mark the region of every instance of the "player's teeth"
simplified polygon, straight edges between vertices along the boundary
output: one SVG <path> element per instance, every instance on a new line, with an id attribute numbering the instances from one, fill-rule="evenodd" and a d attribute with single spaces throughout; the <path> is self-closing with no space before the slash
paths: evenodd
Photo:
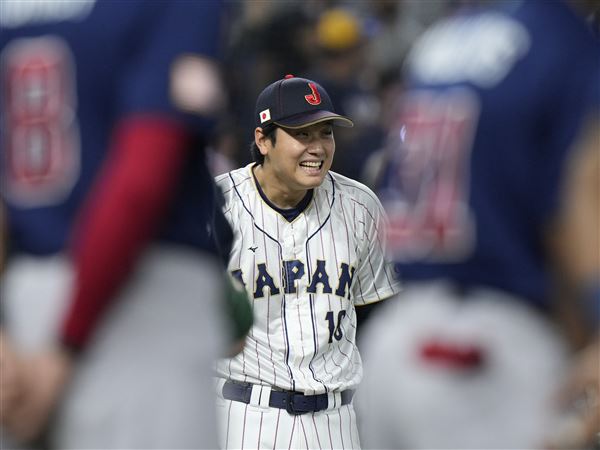
<path id="1" fill-rule="evenodd" d="M 321 164 L 320 162 L 304 162 L 300 164 L 306 167 L 319 168 Z"/>

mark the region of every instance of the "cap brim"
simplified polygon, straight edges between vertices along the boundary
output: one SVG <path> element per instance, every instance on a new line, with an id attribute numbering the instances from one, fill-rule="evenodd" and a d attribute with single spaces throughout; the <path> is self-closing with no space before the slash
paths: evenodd
<path id="1" fill-rule="evenodd" d="M 273 122 L 277 125 L 285 128 L 296 129 L 313 125 L 321 122 L 330 121 L 334 121 L 334 124 L 343 127 L 353 127 L 354 125 L 353 121 L 348 118 L 329 111 L 318 110 L 312 112 L 300 114 Z"/>

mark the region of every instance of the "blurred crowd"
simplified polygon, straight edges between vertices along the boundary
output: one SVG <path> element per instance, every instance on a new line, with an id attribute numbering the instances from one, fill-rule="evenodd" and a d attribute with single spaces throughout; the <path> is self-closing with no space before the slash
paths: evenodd
<path id="1" fill-rule="evenodd" d="M 52 260 L 52 268 L 60 265 L 60 272 L 44 270 L 34 262 L 33 267 L 28 266 L 29 278 L 10 278 L 10 285 L 2 277 L 3 295 L 9 292 L 12 296 L 23 285 L 27 288 L 14 297 L 18 300 L 27 295 L 44 295 L 56 287 L 56 295 L 64 297 L 55 313 L 50 313 L 52 333 L 60 335 L 57 316 L 67 310 L 62 336 L 58 339 L 69 348 L 67 353 L 77 359 L 79 354 L 100 355 L 101 358 L 112 352 L 113 348 L 120 347 L 119 337 L 128 336 L 131 323 L 122 323 L 122 334 L 114 332 L 111 325 L 99 325 L 104 305 L 111 302 L 100 298 L 89 308 L 81 306 L 85 300 L 66 294 L 73 279 L 89 279 L 89 272 L 118 270 L 120 274 L 114 280 L 111 277 L 97 278 L 91 285 L 77 286 L 73 290 L 92 289 L 98 285 L 106 298 L 117 298 L 123 302 L 128 295 L 134 297 L 132 302 L 145 301 L 150 293 L 170 300 L 176 291 L 160 291 L 161 282 L 170 283 L 179 289 L 177 292 L 187 292 L 187 305 L 182 305 L 181 317 L 170 317 L 168 311 L 162 311 L 158 307 L 147 323 L 138 321 L 139 311 L 145 310 L 142 304 L 140 310 L 130 311 L 133 322 L 141 330 L 123 356 L 133 361 L 145 348 L 159 349 L 136 367 L 125 366 L 131 371 L 131 377 L 124 381 L 115 392 L 123 397 L 145 372 L 154 372 L 149 367 L 175 365 L 186 359 L 195 361 L 194 346 L 178 345 L 182 353 L 171 354 L 170 346 L 162 346 L 160 342 L 196 342 L 206 339 L 189 318 L 198 313 L 197 306 L 190 306 L 199 291 L 220 299 L 224 284 L 230 280 L 221 280 L 219 269 L 223 258 L 226 259 L 231 231 L 219 221 L 223 219 L 217 212 L 220 198 L 215 196 L 211 182 L 198 183 L 252 162 L 250 144 L 254 140 L 255 118 L 254 118 L 255 100 L 264 87 L 287 74 L 317 80 L 328 92 L 337 112 L 354 120 L 354 127 L 335 133 L 337 151 L 331 170 L 366 184 L 378 193 L 386 168 L 393 166 L 388 155 L 390 144 L 401 136 L 403 143 L 405 130 L 398 123 L 398 100 L 409 87 L 408 79 L 404 77 L 407 62 L 413 46 L 432 25 L 466 8 L 492 5 L 492 0 L 224 0 L 224 12 L 220 30 L 202 39 L 214 39 L 218 49 L 197 49 L 186 42 L 177 48 L 181 55 L 198 54 L 201 58 L 190 57 L 178 66 L 169 67 L 166 62 L 182 62 L 178 55 L 169 55 L 169 59 L 148 57 L 150 51 L 144 52 L 144 46 L 160 49 L 157 54 L 164 51 L 162 37 L 171 32 L 171 37 L 180 32 L 192 41 L 195 38 L 183 31 L 193 29 L 194 20 L 187 22 L 180 30 L 172 26 L 162 29 L 158 25 L 161 18 L 159 7 L 151 14 L 143 1 L 124 2 L 131 6 L 141 4 L 140 11 L 125 14 L 116 22 L 122 23 L 139 13 L 140 21 L 117 37 L 135 40 L 137 32 L 144 27 L 143 42 L 126 42 L 131 46 L 131 62 L 120 59 L 127 82 L 113 90 L 118 80 L 110 80 L 98 92 L 96 83 L 85 87 L 94 94 L 86 98 L 74 98 L 81 105 L 86 101 L 96 106 L 110 96 L 110 102 L 96 111 L 87 111 L 88 118 L 94 116 L 90 123 L 82 123 L 82 136 L 86 128 L 105 133 L 97 143 L 102 149 L 87 166 L 83 164 L 81 193 L 70 199 L 67 206 L 59 205 L 56 214 L 62 219 L 52 222 L 52 226 L 62 220 L 65 210 L 70 208 L 66 226 L 71 233 L 50 250 L 36 250 L 31 253 L 41 260 L 61 254 L 61 259 L 67 253 L 74 261 L 74 271 L 63 274 L 63 261 Z M 46 395 L 45 405 L 22 409 L 20 417 L 9 417 L 8 404 L 26 402 L 28 394 L 5 395 L 18 384 L 12 377 L 18 365 L 10 365 L 18 358 L 12 347 L 18 336 L 11 336 L 12 320 L 10 308 L 3 304 L 1 312 L 2 340 L 0 343 L 0 370 L 2 370 L 2 424 L 18 437 L 21 435 L 25 441 L 33 442 L 41 448 L 62 448 L 63 443 L 73 449 L 85 441 L 85 430 L 94 428 L 101 421 L 95 416 L 82 413 L 87 421 L 83 425 L 80 417 L 82 405 L 91 398 L 99 403 L 109 403 L 106 384 L 96 391 L 83 380 L 86 375 L 96 380 L 100 377 L 112 378 L 113 368 L 123 361 L 106 358 L 106 365 L 89 363 L 94 358 L 89 356 L 85 360 L 82 378 L 76 378 L 74 393 L 71 393 L 72 404 L 64 416 L 54 417 L 58 437 L 39 433 L 50 413 L 48 411 L 55 407 L 56 398 L 62 393 L 62 385 L 70 383 L 71 361 L 64 365 L 64 356 L 46 355 L 42 361 L 32 361 L 29 371 L 41 374 L 47 369 L 51 383 L 41 396 Z M 576 309 L 561 303 L 555 309 L 543 313 L 552 319 L 552 333 L 549 334 L 547 345 L 558 335 L 559 342 L 554 349 L 562 363 L 545 367 L 560 367 L 561 377 L 571 369 L 570 362 L 574 364 L 581 358 L 581 365 L 570 381 L 576 385 L 578 377 L 589 395 L 581 397 L 581 385 L 575 386 L 577 401 L 590 403 L 584 407 L 598 414 L 600 370 L 596 338 L 599 314 L 597 310 Z M 572 207 L 568 208 L 569 217 L 579 217 L 580 212 L 586 224 L 558 224 L 566 228 L 547 228 L 555 234 L 572 238 L 572 240 L 556 243 L 557 248 L 551 248 L 564 257 L 562 264 L 566 274 L 579 276 L 576 258 L 570 259 L 573 253 L 588 254 L 591 246 L 592 256 L 582 263 L 585 272 L 577 281 L 586 287 L 562 286 L 560 281 L 553 286 L 557 295 L 563 292 L 559 290 L 565 288 L 565 298 L 571 298 L 572 291 L 585 290 L 586 301 L 598 303 L 598 218 L 594 207 L 581 206 L 587 210 L 583 214 L 574 206 L 593 205 L 598 199 L 588 187 L 573 187 L 567 193 L 555 195 Z M 41 204 L 32 206 L 29 197 L 16 198 L 5 178 L 2 179 L 0 200 L 0 271 L 13 274 L 23 266 L 15 264 L 21 253 L 28 254 L 27 245 L 13 244 L 16 235 L 19 240 L 29 232 L 27 220 L 34 222 L 48 212 L 50 202 L 44 199 Z M 133 442 L 132 446 L 174 447 L 168 439 L 174 434 L 182 437 L 180 447 L 193 448 L 193 442 L 202 442 L 206 448 L 216 445 L 214 438 L 206 439 L 206 431 L 200 432 L 193 423 L 181 419 L 189 411 L 189 414 L 196 414 L 198 404 L 178 411 L 177 402 L 190 395 L 186 388 L 195 383 L 189 372 L 174 374 L 168 371 L 147 378 L 146 386 L 137 386 L 141 398 L 150 392 L 158 392 L 167 376 L 174 385 L 180 376 L 183 381 L 175 397 L 166 399 L 170 410 L 178 412 L 171 421 L 174 424 L 170 429 L 167 425 L 163 441 L 150 439 L 150 443 L 138 444 L 135 433 L 125 434 L 131 441 L 103 441 L 103 436 L 97 441 L 102 448 L 109 448 L 114 443 Z M 213 335 L 204 347 L 212 346 L 196 363 L 202 364 L 207 386 L 211 367 L 205 363 L 219 353 L 228 352 L 222 348 L 242 345 L 244 330 L 251 325 L 222 325 L 217 306 L 207 308 L 212 315 L 205 317 L 207 332 Z M 570 165 L 561 160 L 557 167 L 572 167 L 568 181 L 582 178 L 571 173 L 587 173 L 592 184 L 597 181 L 597 173 L 593 172 L 594 162 L 598 166 L 599 137 L 597 120 L 590 126 L 591 132 L 570 136 L 565 148 L 571 149 L 571 140 L 574 148 L 576 142 L 583 155 L 587 151 L 591 156 L 583 162 L 576 160 Z M 575 424 L 561 422 L 567 436 L 565 443 L 547 441 L 546 448 L 570 448 L 570 442 L 582 442 L 580 436 L 583 433 L 575 428 L 587 427 L 584 431 L 587 440 L 585 445 L 592 449 L 590 436 L 597 435 L 597 447 L 600 446 L 600 423 L 597 415 L 583 425 L 573 418 Z M 0 32 L 18 30 L 21 25 L 27 25 L 22 12 L 28 9 L 30 16 L 52 18 L 52 13 L 31 13 L 28 8 L 21 10 L 15 6 L 19 0 L 4 0 L 0 3 Z M 134 144 L 143 150 L 156 151 L 154 164 L 142 165 L 134 170 L 138 183 L 134 190 L 136 195 L 129 196 L 127 182 L 124 181 L 131 172 L 117 171 L 117 162 L 131 170 L 137 162 L 152 159 L 142 151 L 135 151 L 118 161 L 113 157 Z M 527 160 L 527 168 L 508 170 L 501 185 L 504 193 L 520 189 L 527 190 L 529 180 L 526 172 L 536 164 L 536 159 Z M 424 271 L 425 275 L 418 274 L 410 280 L 410 268 L 399 269 L 401 281 L 411 288 L 410 281 L 426 283 L 432 279 L 435 283 L 428 284 L 425 293 L 414 296 L 422 299 L 438 288 L 438 273 Z M 461 275 L 450 271 L 439 277 L 444 279 L 440 291 L 448 291 L 452 297 L 464 299 L 472 295 L 460 282 Z M 510 236 L 500 244 L 491 244 L 483 250 L 482 262 L 487 263 L 491 261 L 490 267 L 509 273 L 510 264 L 503 266 L 494 259 L 497 255 L 490 248 L 498 245 L 500 253 L 514 243 Z M 141 410 L 148 413 L 147 421 L 139 426 L 158 423 L 164 418 L 159 415 L 152 416 L 153 401 L 138 404 L 125 412 L 130 419 Z M 447 358 L 452 351 L 434 339 L 422 351 L 427 354 L 425 359 Z M 164 64 L 164 71 L 150 81 L 142 74 L 134 73 L 126 63 L 141 62 L 147 72 L 157 64 Z M 415 435 L 415 441 L 380 441 L 374 445 L 395 445 L 402 448 L 431 448 L 421 442 L 439 442 L 422 440 Z M 4 178 L 8 163 L 5 155 L 8 120 L 5 120 L 7 112 L 3 110 L 3 128 L 0 129 L 1 151 Z M 521 216 L 514 229 L 528 229 L 532 221 L 541 228 L 534 229 L 549 231 L 543 227 L 542 213 L 534 219 Z M 539 265 L 545 265 L 547 256 L 538 239 L 541 241 L 541 235 L 530 236 Z M 100 349 L 93 347 L 92 353 L 87 353 L 90 345 L 97 345 L 91 336 L 96 334 L 81 328 L 102 329 L 100 336 L 105 339 L 111 333 L 115 333 L 112 338 L 108 338 Z M 106 79 L 111 76 L 112 67 L 109 68 L 100 60 L 107 55 L 99 54 L 91 67 Z M 515 193 L 514 204 L 519 204 L 522 212 L 530 212 L 528 208 L 536 209 L 530 201 L 534 196 L 521 196 L 522 191 Z M 359 327 L 372 319 L 374 324 L 386 322 L 376 322 L 377 308 L 372 316 L 368 306 L 359 311 Z M 94 0 L 78 0 L 71 3 L 82 5 L 82 18 L 94 7 Z M 376 392 L 376 386 L 382 384 L 379 377 L 373 380 L 373 371 L 370 376 L 370 385 L 365 385 L 365 392 Z M 148 0 L 148 4 L 183 4 L 192 0 Z M 4 50 L 10 45 L 0 39 L 3 65 L 14 54 Z M 600 23 L 598 11 L 587 20 L 596 34 Z M 580 236 L 597 236 L 582 243 L 566 227 L 582 230 Z M 51 227 L 39 227 L 31 233 L 43 236 L 39 241 L 47 239 Z M 100 28 L 113 26 L 114 15 L 104 15 L 98 22 L 103 24 Z M 31 3 L 43 9 L 45 3 L 70 4 L 61 0 L 39 0 Z M 371 407 L 378 407 L 372 403 L 374 398 L 364 400 L 362 414 L 368 416 Z M 181 141 L 177 149 L 166 146 L 163 155 L 158 147 L 160 143 Z M 21 309 L 17 322 L 39 305 L 39 302 Z M 474 390 L 468 385 L 469 395 L 487 394 L 484 383 Z M 124 418 L 120 423 L 108 428 L 117 437 L 121 428 L 128 426 Z M 41 216 L 20 216 L 24 209 L 39 208 Z M 366 347 L 372 350 L 385 337 L 371 332 L 376 344 L 367 342 Z M 479 358 L 478 350 L 466 355 L 462 352 L 457 359 L 472 360 Z M 548 178 L 562 185 L 564 180 L 548 168 Z M 9 432 L 0 436 L 0 443 L 7 442 L 16 446 Z M 155 194 L 154 204 L 144 205 L 145 193 Z M 522 317 L 519 312 L 515 316 L 507 315 L 507 335 L 515 317 Z M 450 316 L 441 320 L 437 332 L 457 316 Z M 111 264 L 124 248 L 127 252 L 119 264 Z M 455 430 L 435 429 L 444 440 L 446 433 L 455 434 Z M 95 52 L 99 44 L 91 38 L 88 51 Z M 140 280 L 152 279 L 156 282 L 142 289 Z M 165 116 L 156 121 L 149 116 L 158 110 Z M 206 429 L 214 429 L 214 417 L 206 419 Z M 492 293 L 488 296 L 495 300 L 498 287 L 491 281 Z M 170 327 L 171 332 L 165 334 L 154 334 L 154 330 Z M 118 90 L 133 85 L 131 97 Z M 23 322 L 30 329 L 37 327 L 38 322 L 29 320 Z M 543 276 L 545 281 L 556 275 L 552 268 Z M 207 275 L 201 280 L 195 279 L 194 269 Z M 388 427 L 388 432 L 396 425 L 380 420 L 379 425 Z M 226 338 L 213 339 L 222 330 L 228 330 Z M 178 154 L 181 148 L 180 160 L 172 161 L 169 152 Z M 116 222 L 118 213 L 133 222 Z M 380 413 L 396 419 L 396 416 L 383 407 Z M 101 205 L 116 205 L 117 200 L 126 198 L 120 205 L 103 209 Z M 391 341 L 397 325 L 388 325 Z M 62 54 L 53 47 L 52 56 L 59 59 Z M 172 276 L 179 268 L 188 276 Z M 51 32 L 42 28 L 35 31 L 44 36 Z M 387 383 L 395 383 L 396 378 L 387 374 Z M 475 411 L 474 417 L 481 418 L 487 412 Z M 519 360 L 518 363 L 526 366 L 530 364 L 530 359 Z M 64 182 L 71 172 L 58 174 Z M 109 422 L 108 405 L 102 418 Z M 401 424 L 411 429 L 411 418 Z M 140 222 L 145 223 L 143 232 L 137 232 Z M 172 192 L 187 193 L 176 199 Z M 380 366 L 366 364 L 365 371 Z M 521 185 L 511 184 L 520 175 Z M 377 439 L 364 433 L 371 442 L 378 442 Z M 568 433 L 580 433 L 571 441 Z M 522 2 L 517 0 L 509 0 L 516 7 Z M 594 1 L 581 0 L 581 4 L 594 4 Z M 110 233 L 106 233 L 102 225 L 110 226 Z M 137 243 L 129 250 L 129 243 L 133 239 Z M 519 347 L 518 337 L 510 344 Z M 572 398 L 569 399 L 569 413 L 572 413 Z M 544 331 L 531 340 L 542 339 Z M 189 364 L 186 365 L 185 370 L 197 370 Z M 105 5 L 113 0 L 96 0 Z M 502 421 L 503 411 L 498 412 L 498 421 Z M 86 317 L 84 326 L 80 326 L 82 315 Z M 70 308 L 64 305 L 68 300 L 73 300 Z M 424 394 L 430 402 L 435 395 Z M 506 129 L 501 131 L 509 135 L 514 130 Z M 408 415 L 415 405 L 407 405 Z M 122 312 L 111 313 L 112 320 Z M 531 274 L 516 277 L 521 281 Z M 437 176 L 424 170 L 425 176 Z M 509 292 L 519 298 L 521 292 Z M 387 363 L 389 353 L 381 357 Z M 36 164 L 43 166 L 44 162 L 36 159 Z M 450 278 L 450 289 L 444 284 Z M 177 427 L 180 425 L 185 432 L 180 433 Z M 212 61 L 205 65 L 205 56 Z M 584 349 L 584 354 L 580 356 L 577 351 Z M 537 130 L 538 122 L 530 126 Z M 537 315 L 539 305 L 533 305 Z M 444 232 L 434 229 L 431 234 Z M 197 393 L 199 395 L 208 395 L 206 391 Z M 198 213 L 194 206 L 198 206 L 202 211 Z M 386 313 L 379 313 L 379 321 Z M 434 409 L 439 399 L 432 402 Z M 488 173 L 481 175 L 487 181 Z M 166 260 L 163 253 L 168 247 Z M 417 183 L 419 189 L 428 190 Z M 209 410 L 205 403 L 201 409 Z M 546 0 L 555 3 L 563 0 Z M 179 328 L 182 323 L 189 328 Z M 98 180 L 104 180 L 104 188 Z M 399 260 L 399 266 L 407 261 Z M 5 341 L 5 333 L 11 338 Z M 450 400 L 446 406 L 454 406 Z M 537 380 L 528 379 L 535 385 Z M 51 340 L 47 335 L 41 339 Z M 524 161 L 515 156 L 515 161 Z M 96 218 L 93 209 L 99 212 Z M 123 288 L 123 299 L 119 293 Z M 453 371 L 453 382 L 457 379 Z M 219 64 L 213 64 L 213 57 Z M 484 322 L 483 328 L 491 322 Z M 406 330 L 413 325 L 406 324 Z M 122 420 L 113 417 L 114 422 Z M 187 403 L 195 403 L 187 398 Z M 361 417 L 360 409 L 356 417 Z M 430 413 L 426 411 L 422 414 L 426 416 Z M 155 32 L 151 27 L 158 26 Z M 440 415 L 443 421 L 447 416 Z M 110 185 L 115 182 L 111 192 Z M 437 317 L 433 311 L 431 317 Z M 76 430 L 82 430 L 78 436 Z"/>
<path id="2" fill-rule="evenodd" d="M 268 1 L 228 2 L 231 9 L 230 33 L 226 43 L 224 73 L 231 101 L 226 116 L 217 129 L 214 149 L 219 156 L 219 164 L 230 164 L 216 169 L 217 173 L 250 162 L 251 158 L 247 149 L 253 137 L 252 118 L 255 99 L 265 85 L 287 74 L 318 80 L 328 92 L 339 113 L 353 118 L 356 127 L 337 136 L 338 156 L 334 162 L 333 170 L 357 180 L 368 181 L 371 156 L 382 146 L 394 99 L 402 84 L 400 77 L 401 66 L 411 44 L 430 24 L 467 2 L 463 0 L 419 1 L 404 1 L 386 0 L 371 2 L 363 1 L 310 0 L 275 2 Z"/>

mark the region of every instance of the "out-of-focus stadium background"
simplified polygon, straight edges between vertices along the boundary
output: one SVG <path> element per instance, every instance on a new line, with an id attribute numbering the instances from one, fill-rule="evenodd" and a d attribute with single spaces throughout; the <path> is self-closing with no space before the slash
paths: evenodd
<path id="1" fill-rule="evenodd" d="M 411 44 L 431 23 L 468 2 L 461 0 L 415 0 L 341 1 L 337 0 L 277 1 L 227 1 L 230 11 L 230 31 L 225 41 L 225 63 L 224 74 L 229 94 L 229 107 L 217 130 L 214 149 L 217 153 L 214 163 L 217 173 L 250 162 L 249 143 L 253 138 L 253 116 L 255 99 L 264 86 L 288 74 L 318 80 L 329 93 L 338 112 L 353 118 L 356 127 L 336 134 L 337 151 L 333 170 L 356 179 L 368 181 L 369 173 L 368 158 L 381 147 L 389 114 L 390 102 L 401 86 L 401 80 L 398 76 L 404 59 Z"/>

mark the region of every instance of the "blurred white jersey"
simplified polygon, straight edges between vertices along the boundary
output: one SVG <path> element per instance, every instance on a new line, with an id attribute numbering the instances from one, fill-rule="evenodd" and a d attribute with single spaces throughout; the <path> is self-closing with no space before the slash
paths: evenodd
<path id="1" fill-rule="evenodd" d="M 66 389 L 61 406 L 56 412 L 48 437 L 51 448 L 69 449 L 180 448 L 217 448 L 217 439 L 212 382 L 214 362 L 226 346 L 225 321 L 221 314 L 222 268 L 213 256 L 173 246 L 158 245 L 149 247 L 140 258 L 134 274 L 116 298 L 97 330 L 91 343 L 77 361 L 77 367 Z M 62 256 L 42 257 L 20 256 L 11 261 L 0 281 L 4 326 L 16 348 L 25 354 L 42 350 L 57 341 L 74 274 L 68 259 Z M 0 428 L 0 448 L 32 448 L 16 446 Z"/>
<path id="2" fill-rule="evenodd" d="M 544 436 L 560 422 L 555 409 L 556 393 L 564 374 L 566 349 L 557 329 L 544 317 L 514 296 L 487 288 L 474 288 L 466 294 L 457 294 L 450 282 L 429 280 L 425 283 L 405 283 L 402 295 L 384 305 L 370 317 L 361 335 L 360 345 L 365 357 L 365 376 L 355 400 L 362 442 L 368 448 L 432 449 L 437 448 L 474 449 L 525 449 L 542 448 Z"/>

